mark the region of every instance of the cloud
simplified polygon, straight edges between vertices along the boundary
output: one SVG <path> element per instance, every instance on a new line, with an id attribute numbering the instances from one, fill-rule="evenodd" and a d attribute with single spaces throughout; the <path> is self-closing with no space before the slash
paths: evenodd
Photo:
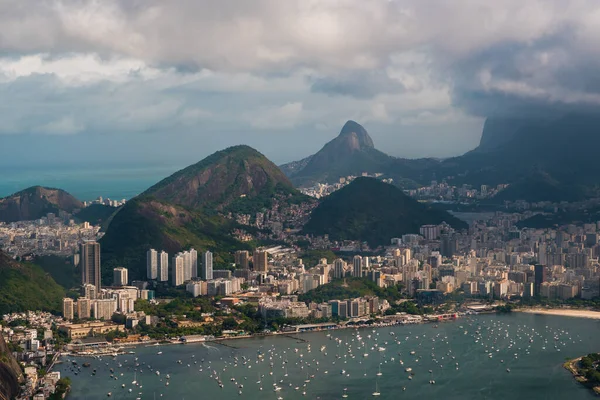
<path id="1" fill-rule="evenodd" d="M 292 128 L 298 123 L 302 116 L 303 108 L 303 104 L 300 102 L 293 102 L 277 107 L 272 107 L 261 110 L 255 114 L 249 114 L 247 117 L 249 120 L 252 127 L 264 129 L 271 129 Z"/>
<path id="2" fill-rule="evenodd" d="M 207 0 L 56 0 L 48 1 L 0 2 L 0 134 L 66 133 L 84 135 L 162 135 L 175 138 L 189 136 L 204 144 L 215 138 L 259 143 L 276 146 L 263 138 L 265 132 L 277 131 L 287 138 L 310 135 L 294 147 L 322 145 L 325 133 L 339 131 L 339 125 L 349 118 L 370 122 L 392 146 L 394 140 L 415 142 L 411 148 L 431 147 L 419 132 L 455 135 L 456 141 L 448 139 L 440 151 L 455 154 L 475 146 L 480 132 L 457 134 L 463 129 L 477 129 L 483 117 L 493 115 L 544 112 L 551 110 L 596 109 L 600 103 L 600 4 L 595 0 L 506 0 L 486 3 L 478 0 L 430 1 L 394 0 L 225 0 L 218 2 Z M 404 133 L 403 127 L 410 127 L 410 135 Z"/>
<path id="3" fill-rule="evenodd" d="M 64 116 L 59 119 L 49 122 L 43 125 L 36 129 L 37 132 L 45 134 L 56 135 L 70 135 L 82 132 L 86 127 L 75 120 L 73 116 Z"/>

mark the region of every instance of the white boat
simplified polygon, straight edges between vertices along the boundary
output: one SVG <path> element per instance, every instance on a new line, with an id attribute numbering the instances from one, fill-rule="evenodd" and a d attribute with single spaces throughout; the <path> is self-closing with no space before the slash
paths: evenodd
<path id="1" fill-rule="evenodd" d="M 381 394 L 378 389 L 378 384 L 376 380 L 376 388 L 375 392 L 372 393 L 372 396 L 377 397 L 375 396 L 380 396 Z"/>

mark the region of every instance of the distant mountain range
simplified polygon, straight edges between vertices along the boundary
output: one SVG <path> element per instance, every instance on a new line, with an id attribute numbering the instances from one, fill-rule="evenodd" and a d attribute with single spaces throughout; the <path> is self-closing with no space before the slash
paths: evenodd
<path id="1" fill-rule="evenodd" d="M 304 228 L 304 233 L 319 235 L 328 234 L 332 240 L 359 240 L 368 242 L 372 247 L 390 244 L 390 239 L 409 233 L 418 233 L 420 226 L 428 224 L 440 224 L 444 222 L 459 230 L 468 228 L 467 224 L 443 210 L 437 210 L 419 202 L 404 194 L 401 189 L 373 178 L 361 178 L 356 179 L 341 189 L 326 197 L 313 212 L 309 221 Z"/>
<path id="2" fill-rule="evenodd" d="M 12 222 L 24 220 L 34 220 L 42 217 L 49 213 L 55 213 L 58 215 L 59 211 L 65 211 L 71 213 L 78 209 L 82 209 L 84 204 L 68 193 L 60 189 L 55 189 L 38 186 L 34 186 L 6 197 L 0 199 L 0 221 L 5 222 Z"/>
<path id="3" fill-rule="evenodd" d="M 393 179 L 397 185 L 406 188 L 429 184 L 433 180 L 447 179 L 448 183 L 457 186 L 468 183 L 473 186 L 507 184 L 517 186 L 498 195 L 497 202 L 522 199 L 528 201 L 572 201 L 597 195 L 600 184 L 600 166 L 596 161 L 596 150 L 600 144 L 600 116 L 593 114 L 563 114 L 550 112 L 528 117 L 500 117 L 488 118 L 485 123 L 480 144 L 477 148 L 461 156 L 440 160 L 431 158 L 415 159 L 395 158 L 375 149 L 372 140 L 364 128 L 354 121 L 348 121 L 338 136 L 323 147 L 319 152 L 302 160 L 282 165 L 281 168 L 297 186 L 309 186 L 317 182 L 334 182 L 345 176 L 380 172 Z"/>

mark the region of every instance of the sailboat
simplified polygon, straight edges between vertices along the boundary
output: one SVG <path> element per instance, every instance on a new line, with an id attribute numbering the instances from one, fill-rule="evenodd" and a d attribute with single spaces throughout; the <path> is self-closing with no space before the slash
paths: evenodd
<path id="1" fill-rule="evenodd" d="M 376 379 L 376 388 L 375 392 L 372 393 L 372 396 L 380 396 L 380 393 L 378 389 L 378 383 Z"/>
<path id="2" fill-rule="evenodd" d="M 380 376 L 382 375 L 381 368 L 381 364 L 379 364 L 379 369 L 377 374 L 375 375 Z"/>

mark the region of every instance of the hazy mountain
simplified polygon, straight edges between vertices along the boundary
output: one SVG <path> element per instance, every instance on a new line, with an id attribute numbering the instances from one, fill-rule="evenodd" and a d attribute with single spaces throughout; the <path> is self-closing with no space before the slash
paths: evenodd
<path id="1" fill-rule="evenodd" d="M 435 173 L 440 177 L 455 176 L 454 184 L 466 183 L 476 185 L 484 184 L 493 185 L 505 183 L 518 186 L 497 196 L 503 200 L 531 199 L 542 200 L 576 200 L 586 196 L 597 195 L 596 186 L 600 184 L 600 167 L 596 161 L 597 148 L 600 144 L 600 116 L 589 114 L 550 114 L 528 118 L 488 119 L 485 125 L 480 146 L 474 150 L 462 156 L 445 160 L 435 168 Z"/>
<path id="2" fill-rule="evenodd" d="M 346 186 L 323 199 L 319 206 L 314 210 L 308 223 L 304 228 L 305 233 L 318 235 L 329 234 L 330 238 L 336 240 L 357 240 L 366 241 L 372 246 L 389 244 L 390 239 L 409 233 L 418 233 L 420 226 L 427 224 L 438 224 L 445 222 L 457 229 L 463 229 L 467 227 L 466 223 L 441 210 L 433 209 L 405 195 L 401 189 L 373 178 L 358 178 Z"/>
<path id="3" fill-rule="evenodd" d="M 83 207 L 82 203 L 70 194 L 60 189 L 55 189 L 38 186 L 34 186 L 6 197 L 0 199 L 0 221 L 7 222 L 12 222 L 24 220 L 33 220 L 38 219 L 44 216 L 48 213 L 57 213 L 60 211 L 71 213 Z"/>
<path id="4" fill-rule="evenodd" d="M 40 267 L 30 264 L 17 262 L 0 250 L 0 314 L 30 310 L 43 310 L 55 312 L 60 312 L 62 309 L 62 299 L 64 295 L 64 289 L 55 282 L 50 275 L 44 272 Z"/>
<path id="5" fill-rule="evenodd" d="M 302 160 L 280 166 L 286 172 L 294 183 L 299 186 L 307 185 L 316 182 L 328 182 L 337 181 L 339 177 L 351 175 L 359 175 L 363 172 L 382 172 L 388 168 L 393 158 L 375 149 L 373 141 L 364 127 L 353 121 L 348 121 L 341 130 L 338 136 L 329 142 L 317 153 Z"/>

